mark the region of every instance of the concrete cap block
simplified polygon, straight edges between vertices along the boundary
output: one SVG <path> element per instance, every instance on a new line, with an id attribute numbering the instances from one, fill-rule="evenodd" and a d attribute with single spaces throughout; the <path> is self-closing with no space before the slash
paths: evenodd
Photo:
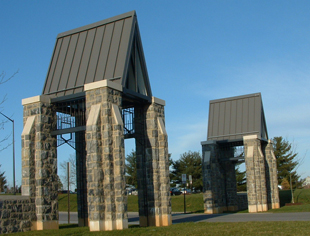
<path id="1" fill-rule="evenodd" d="M 28 98 L 22 99 L 22 105 L 26 105 L 39 102 L 44 102 L 50 104 L 51 102 L 50 97 L 45 95 L 40 95 L 36 96 Z"/>
<path id="2" fill-rule="evenodd" d="M 216 140 L 209 140 L 205 141 L 203 141 L 202 140 L 201 145 L 203 145 L 216 144 Z"/>
<path id="3" fill-rule="evenodd" d="M 246 135 L 248 136 L 243 136 L 243 140 L 248 140 L 255 139 L 259 139 L 258 136 L 259 135 Z"/>
<path id="4" fill-rule="evenodd" d="M 90 83 L 84 85 L 84 91 L 87 91 L 104 87 L 108 87 L 122 92 L 123 90 L 122 85 L 114 82 L 110 80 L 100 80 L 102 81 L 98 81 Z"/>
<path id="5" fill-rule="evenodd" d="M 154 103 L 165 106 L 166 104 L 165 105 L 165 100 L 160 99 L 155 97 L 152 97 L 152 103 Z"/>

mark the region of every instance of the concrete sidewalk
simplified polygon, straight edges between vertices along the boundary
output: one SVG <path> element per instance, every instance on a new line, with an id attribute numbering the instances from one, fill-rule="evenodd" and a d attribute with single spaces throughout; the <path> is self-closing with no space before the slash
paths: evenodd
<path id="1" fill-rule="evenodd" d="M 173 213 L 172 218 L 173 224 L 188 222 L 237 222 L 260 221 L 310 221 L 310 212 L 299 212 L 295 213 L 246 213 L 224 214 L 214 214 L 210 215 L 206 214 L 195 214 Z M 128 212 L 128 223 L 138 225 L 139 223 L 139 217 L 138 212 Z M 64 224 L 68 223 L 67 218 L 67 212 L 59 212 L 59 224 Z M 70 215 L 70 223 L 78 223 L 77 212 L 71 212 Z"/>

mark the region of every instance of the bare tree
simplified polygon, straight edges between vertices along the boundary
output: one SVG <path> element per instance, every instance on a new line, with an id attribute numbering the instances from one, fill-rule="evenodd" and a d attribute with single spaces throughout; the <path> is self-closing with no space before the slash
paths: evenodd
<path id="1" fill-rule="evenodd" d="M 73 187 L 74 190 L 76 187 L 76 158 L 74 154 L 70 154 L 70 156 L 67 161 L 64 161 L 60 163 L 60 167 L 62 174 L 60 177 L 61 177 L 63 185 L 64 188 L 68 189 L 68 182 L 67 169 L 67 165 L 68 161 L 70 164 L 69 183 L 70 187 Z"/>

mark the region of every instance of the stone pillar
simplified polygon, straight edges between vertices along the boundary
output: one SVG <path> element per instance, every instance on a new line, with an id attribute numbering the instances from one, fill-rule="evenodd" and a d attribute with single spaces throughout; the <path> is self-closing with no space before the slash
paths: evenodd
<path id="1" fill-rule="evenodd" d="M 223 172 L 219 162 L 220 155 L 220 151 L 218 146 L 215 141 L 204 141 L 206 142 L 201 142 L 202 146 L 202 163 L 203 185 L 204 212 L 208 214 L 214 214 L 221 213 L 227 210 L 226 203 L 225 184 Z"/>
<path id="2" fill-rule="evenodd" d="M 51 136 L 51 131 L 56 130 L 56 113 L 47 96 L 38 96 L 30 98 L 23 99 L 22 103 L 24 107 L 24 128 L 22 134 L 22 196 L 30 196 L 32 199 L 35 198 L 36 212 L 36 222 L 32 222 L 32 230 L 58 229 L 59 225 L 58 218 L 58 193 L 57 170 L 57 145 L 56 136 Z"/>
<path id="3" fill-rule="evenodd" d="M 225 188 L 226 196 L 226 201 L 227 211 L 237 211 L 238 209 L 238 205 L 237 186 L 236 181 L 235 164 L 234 162 L 229 160 L 230 158 L 234 157 L 234 149 L 230 147 L 230 148 L 223 150 L 221 150 L 221 160 L 224 162 L 220 165 L 224 168 Z"/>
<path id="4" fill-rule="evenodd" d="M 265 148 L 266 164 L 266 174 L 267 188 L 268 204 L 268 208 L 271 209 L 276 209 L 280 208 L 279 193 L 278 187 L 277 168 L 277 161 L 273 151 L 273 144 L 271 140 L 268 140 L 268 143 Z"/>
<path id="5" fill-rule="evenodd" d="M 127 207 L 127 200 L 125 188 L 125 162 L 124 145 L 123 124 L 121 116 L 122 92 L 122 85 L 106 80 L 85 84 L 84 88 L 86 95 L 87 122 L 86 126 L 87 170 L 87 180 L 89 219 L 89 223 L 90 231 L 96 231 L 120 229 L 128 228 Z"/>
<path id="6" fill-rule="evenodd" d="M 268 210 L 267 201 L 267 196 L 265 168 L 265 161 L 261 146 L 261 141 L 257 137 L 257 135 L 252 135 L 243 137 L 246 169 L 247 183 L 248 205 L 248 210 L 250 213 L 266 211 Z"/>
<path id="7" fill-rule="evenodd" d="M 164 109 L 165 101 L 152 97 L 152 104 L 146 107 L 136 107 L 135 110 L 136 146 L 137 160 L 138 184 L 139 204 L 139 212 L 140 226 L 167 226 L 172 224 L 170 196 L 169 191 L 170 186 L 169 181 L 169 173 L 168 150 L 167 134 L 165 128 L 165 118 Z"/>

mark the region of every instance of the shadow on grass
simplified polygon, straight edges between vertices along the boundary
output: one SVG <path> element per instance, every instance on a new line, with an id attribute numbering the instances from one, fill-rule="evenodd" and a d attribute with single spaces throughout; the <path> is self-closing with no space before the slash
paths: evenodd
<path id="1" fill-rule="evenodd" d="M 144 228 L 139 226 L 141 225 L 129 225 L 128 228 Z"/>
<path id="2" fill-rule="evenodd" d="M 59 226 L 59 230 L 60 229 L 75 228 L 78 227 L 78 224 L 62 224 Z"/>
<path id="3" fill-rule="evenodd" d="M 192 213 L 204 213 L 204 210 L 198 210 L 196 211 L 192 211 Z"/>

